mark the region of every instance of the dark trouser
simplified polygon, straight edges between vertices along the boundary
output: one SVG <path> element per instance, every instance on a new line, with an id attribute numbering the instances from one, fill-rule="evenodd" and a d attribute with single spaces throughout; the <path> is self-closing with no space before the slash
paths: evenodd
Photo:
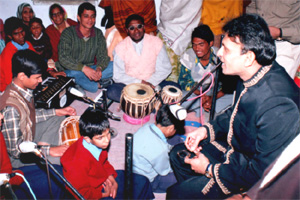
<path id="1" fill-rule="evenodd" d="M 183 159 L 180 158 L 177 154 L 177 152 L 186 148 L 184 144 L 178 144 L 171 150 L 170 155 L 170 160 L 176 177 L 178 182 L 174 185 L 168 188 L 167 193 L 167 199 L 222 199 L 226 197 L 226 196 L 215 182 L 208 191 L 204 192 L 203 188 L 204 188 L 211 179 L 208 178 L 203 175 L 194 172 L 189 164 L 185 164 Z M 207 156 L 211 163 L 222 162 L 221 154 L 217 155 L 217 160 L 211 156 L 214 155 L 209 153 L 211 149 L 207 149 L 207 152 L 204 147 L 204 149 L 200 151 Z M 204 145 L 209 147 L 209 145 Z"/>
<path id="2" fill-rule="evenodd" d="M 133 199 L 154 199 L 154 194 L 153 194 L 151 185 L 148 179 L 145 177 L 141 175 L 135 174 L 133 172 L 132 181 L 133 192 L 132 195 Z M 116 180 L 118 184 L 118 188 L 116 197 L 115 199 L 125 199 L 125 192 L 128 192 L 123 190 L 125 190 L 125 184 L 124 186 L 125 178 L 125 174 L 124 170 L 116 170 L 117 174 L 118 174 Z M 114 198 L 108 197 L 104 198 L 102 199 L 112 199 Z"/>
<path id="3" fill-rule="evenodd" d="M 107 87 L 107 97 L 112 100 L 119 103 L 120 101 L 121 93 L 123 89 L 126 85 L 122 83 L 115 83 Z M 178 87 L 180 89 L 179 83 L 178 85 L 177 83 L 170 81 L 163 81 L 158 85 L 162 88 L 168 85 L 172 85 Z"/>
<path id="4" fill-rule="evenodd" d="M 24 176 L 30 185 L 31 188 L 37 199 L 52 199 L 52 198 L 49 191 L 49 187 L 46 169 L 45 165 L 40 164 L 38 165 L 25 166 L 20 168 L 19 168 L 24 174 Z M 52 190 L 53 199 L 67 199 L 72 198 L 72 195 L 67 191 L 63 182 L 49 167 L 50 177 L 50 179 Z M 25 182 L 24 182 L 19 186 L 13 186 L 13 189 L 18 199 L 33 199 L 33 198 Z M 58 172 L 63 176 L 62 167 L 57 165 L 53 165 Z"/>

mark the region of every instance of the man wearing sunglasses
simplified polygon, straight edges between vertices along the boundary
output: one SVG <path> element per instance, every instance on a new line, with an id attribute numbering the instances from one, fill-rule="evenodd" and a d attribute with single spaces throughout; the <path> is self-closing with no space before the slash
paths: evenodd
<path id="1" fill-rule="evenodd" d="M 166 51 L 161 40 L 157 37 L 145 33 L 144 18 L 136 14 L 128 16 L 125 23 L 128 36 L 115 47 L 114 54 L 113 79 L 116 83 L 108 86 L 107 97 L 119 103 L 122 89 L 127 85 L 133 83 L 143 83 L 149 85 L 153 88 L 159 85 L 162 88 L 167 85 L 174 85 L 180 88 L 178 84 L 170 81 L 165 81 L 165 80 L 171 72 L 172 68 Z"/>

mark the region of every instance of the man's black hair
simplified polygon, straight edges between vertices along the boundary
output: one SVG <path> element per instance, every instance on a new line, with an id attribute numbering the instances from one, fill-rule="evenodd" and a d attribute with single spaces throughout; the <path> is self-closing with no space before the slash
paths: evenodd
<path id="1" fill-rule="evenodd" d="M 46 71 L 47 67 L 47 64 L 43 58 L 32 50 L 27 49 L 25 50 L 20 50 L 15 53 L 12 58 L 12 69 L 13 79 L 15 76 L 16 78 L 19 73 L 24 72 L 24 73 L 28 78 L 32 75 L 38 74 L 42 74 Z"/>
<path id="2" fill-rule="evenodd" d="M 158 111 L 156 117 L 156 123 L 162 125 L 160 126 L 166 127 L 172 125 L 174 125 L 176 130 L 180 130 L 180 132 L 184 125 L 184 120 L 180 120 L 175 117 L 171 112 L 168 104 L 163 104 Z"/>
<path id="3" fill-rule="evenodd" d="M 81 136 L 87 136 L 91 139 L 96 135 L 102 135 L 103 131 L 104 131 L 109 128 L 110 128 L 109 120 L 108 119 L 101 111 L 93 109 L 94 108 L 88 108 L 82 115 L 80 118 L 79 123 L 79 128 Z"/>
<path id="4" fill-rule="evenodd" d="M 200 25 L 194 29 L 192 33 L 192 39 L 191 37 L 192 41 L 194 37 L 199 38 L 205 40 L 208 44 L 212 41 L 214 41 L 214 35 L 209 26 L 204 24 Z"/>
<path id="5" fill-rule="evenodd" d="M 96 10 L 95 6 L 88 2 L 85 2 L 81 4 L 78 8 L 78 13 L 77 13 L 80 18 L 81 16 L 81 15 L 84 11 L 85 10 L 91 10 L 95 12 L 95 16 L 96 14 Z"/>
<path id="6" fill-rule="evenodd" d="M 23 28 L 23 30 L 25 30 L 25 26 L 22 21 L 22 20 L 16 17 L 11 17 L 7 19 L 6 18 L 4 25 L 4 30 L 6 37 L 6 43 L 7 43 L 12 40 L 6 36 L 12 36 L 13 31 L 14 31 L 19 28 Z"/>
<path id="7" fill-rule="evenodd" d="M 141 16 L 137 14 L 133 14 L 129 16 L 126 18 L 125 25 L 125 27 L 128 28 L 131 21 L 133 20 L 137 20 L 141 21 L 141 22 L 144 26 L 144 18 Z"/>
<path id="8" fill-rule="evenodd" d="M 255 14 L 245 14 L 241 16 L 232 20 L 225 25 L 223 29 L 228 36 L 234 38 L 235 42 L 238 37 L 242 45 L 242 54 L 247 53 L 245 52 L 252 51 L 256 55 L 256 59 L 259 64 L 264 66 L 272 64 L 276 56 L 276 49 L 274 40 L 271 36 L 268 26 L 264 19 L 259 16 Z"/>

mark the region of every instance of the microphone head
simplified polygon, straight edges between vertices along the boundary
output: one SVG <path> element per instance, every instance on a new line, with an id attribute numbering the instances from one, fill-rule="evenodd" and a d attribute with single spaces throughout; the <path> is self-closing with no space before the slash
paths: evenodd
<path id="1" fill-rule="evenodd" d="M 177 119 L 182 120 L 186 119 L 187 115 L 187 113 L 186 109 L 181 106 L 177 105 L 178 104 L 174 104 L 169 106 L 171 112 Z"/>
<path id="2" fill-rule="evenodd" d="M 84 94 L 80 91 L 77 89 L 73 87 L 70 87 L 69 92 L 74 95 L 78 97 L 85 97 L 85 94 Z"/>
<path id="3" fill-rule="evenodd" d="M 37 144 L 33 142 L 27 141 L 23 141 L 19 146 L 19 150 L 23 153 L 27 153 L 36 152 L 37 148 Z"/>

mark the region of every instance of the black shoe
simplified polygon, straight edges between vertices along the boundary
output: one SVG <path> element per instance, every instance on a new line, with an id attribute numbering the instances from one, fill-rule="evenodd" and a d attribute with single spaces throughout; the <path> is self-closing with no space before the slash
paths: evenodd
<path id="1" fill-rule="evenodd" d="M 101 88 L 106 88 L 114 83 L 114 82 L 112 78 L 108 78 L 106 79 L 102 79 L 99 81 Z"/>

